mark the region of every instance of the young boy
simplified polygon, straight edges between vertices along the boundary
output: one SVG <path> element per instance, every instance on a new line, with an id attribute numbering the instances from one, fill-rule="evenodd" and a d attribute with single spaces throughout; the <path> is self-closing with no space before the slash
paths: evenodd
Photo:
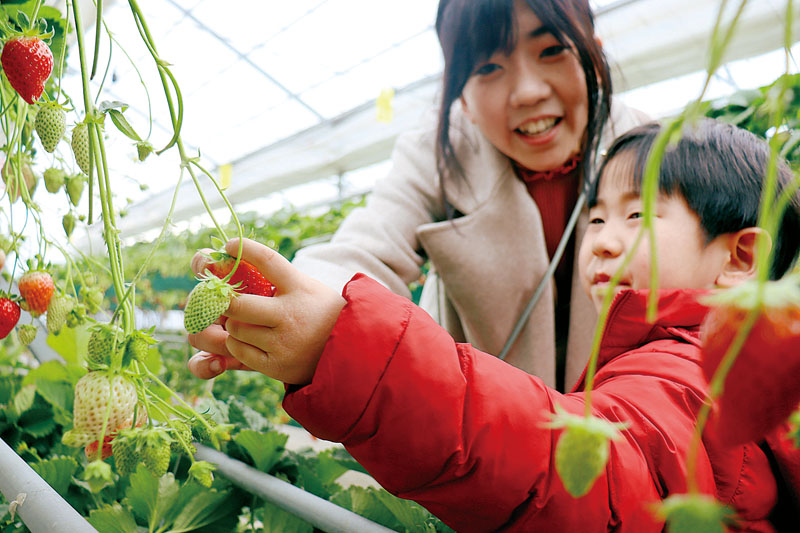
<path id="1" fill-rule="evenodd" d="M 260 269 L 279 289 L 274 299 L 243 295 L 231 304 L 225 329 L 217 325 L 189 339 L 196 347 L 222 356 L 196 355 L 189 367 L 202 377 L 209 360 L 254 369 L 287 383 L 285 410 L 316 436 L 341 443 L 389 492 L 421 503 L 457 531 L 661 531 L 664 525 L 652 514 L 652 503 L 687 489 L 687 452 L 697 413 L 709 391 L 700 369 L 699 327 L 707 310 L 697 299 L 715 287 L 731 287 L 754 277 L 758 253 L 757 211 L 769 153 L 765 143 L 749 133 L 715 121 L 703 121 L 664 157 L 655 220 L 659 268 L 659 315 L 654 324 L 645 320 L 651 261 L 649 242 L 644 238 L 624 272 L 604 331 L 592 400 L 593 416 L 629 425 L 612 444 L 608 464 L 587 495 L 576 500 L 566 492 L 554 468 L 553 454 L 560 432 L 546 426 L 557 405 L 574 415 L 584 413 L 583 377 L 567 395 L 548 388 L 540 380 L 466 344 L 457 344 L 422 310 L 363 275 L 355 276 L 340 295 L 297 271 L 278 254 L 253 241 L 244 242 L 242 257 Z M 660 127 L 651 124 L 629 132 L 615 143 L 588 198 L 590 224 L 580 247 L 579 262 L 583 285 L 599 309 L 609 282 L 635 241 L 642 224 L 641 178 L 643 165 Z M 797 451 L 763 449 L 754 443 L 727 449 L 714 445 L 714 434 L 705 433 L 696 474 L 700 490 L 736 510 L 743 530 L 773 532 L 776 506 L 785 498 L 786 484 L 770 463 L 775 456 L 800 458 Z M 772 278 L 781 277 L 794 262 L 800 243 L 800 203 L 792 204 L 772 244 L 776 250 Z M 791 180 L 791 172 L 782 164 L 778 170 L 783 186 Z M 231 241 L 226 250 L 236 253 L 238 241 Z"/>

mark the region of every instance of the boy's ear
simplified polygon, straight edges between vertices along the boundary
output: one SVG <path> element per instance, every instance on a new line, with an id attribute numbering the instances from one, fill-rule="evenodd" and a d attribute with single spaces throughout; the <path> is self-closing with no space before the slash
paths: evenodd
<path id="1" fill-rule="evenodd" d="M 754 277 L 755 276 L 759 254 L 768 253 L 772 245 L 771 237 L 763 228 L 755 227 L 748 227 L 730 235 L 727 242 L 728 250 L 728 256 L 716 280 L 717 286 L 725 288 L 735 286 Z M 764 235 L 764 250 L 757 249 L 761 234 Z"/>
<path id="2" fill-rule="evenodd" d="M 459 98 L 461 105 L 464 114 L 470 122 L 474 123 L 474 120 L 470 111 L 467 104 L 466 100 L 463 95 L 459 97 Z"/>

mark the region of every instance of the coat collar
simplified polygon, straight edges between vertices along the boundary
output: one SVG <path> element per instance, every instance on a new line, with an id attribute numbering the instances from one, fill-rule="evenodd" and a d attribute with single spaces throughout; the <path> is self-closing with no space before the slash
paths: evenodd
<path id="1" fill-rule="evenodd" d="M 597 365 L 598 369 L 617 356 L 657 340 L 672 338 L 700 346 L 699 334 L 700 326 L 708 310 L 707 306 L 701 303 L 702 297 L 710 293 L 710 290 L 691 290 L 667 289 L 659 291 L 656 320 L 652 323 L 647 322 L 646 315 L 649 290 L 624 290 L 617 294 L 611 306 L 601 342 Z M 586 368 L 572 390 L 574 392 L 583 390 Z"/>

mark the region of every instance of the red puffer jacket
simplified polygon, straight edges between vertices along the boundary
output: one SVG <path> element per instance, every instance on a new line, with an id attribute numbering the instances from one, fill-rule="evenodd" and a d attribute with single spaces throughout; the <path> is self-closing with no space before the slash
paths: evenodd
<path id="1" fill-rule="evenodd" d="M 543 386 L 540 380 L 466 344 L 457 344 L 425 312 L 366 277 L 357 274 L 343 290 L 347 303 L 328 341 L 311 384 L 289 389 L 283 403 L 288 413 L 317 437 L 341 443 L 390 493 L 419 502 L 457 531 L 614 531 L 639 533 L 662 530 L 663 526 L 650 512 L 650 505 L 670 494 L 686 491 L 686 454 L 698 409 L 708 388 L 697 361 L 700 355 L 697 331 L 706 309 L 696 302 L 697 291 L 663 291 L 656 324 L 645 323 L 646 294 L 627 290 L 614 303 L 603 339 L 592 402 L 594 416 L 631 424 L 613 444 L 607 468 L 586 496 L 576 499 L 567 494 L 554 468 L 554 450 L 560 431 L 544 427 L 556 404 L 575 414 L 584 413 L 582 382 L 568 395 Z M 767 519 L 778 501 L 778 483 L 769 462 L 778 456 L 796 483 L 800 478 L 800 455 L 784 440 L 779 454 L 766 453 L 755 444 L 724 450 L 714 445 L 712 435 L 706 437 L 699 456 L 697 473 L 700 489 L 737 509 L 744 531 L 774 531 Z"/>

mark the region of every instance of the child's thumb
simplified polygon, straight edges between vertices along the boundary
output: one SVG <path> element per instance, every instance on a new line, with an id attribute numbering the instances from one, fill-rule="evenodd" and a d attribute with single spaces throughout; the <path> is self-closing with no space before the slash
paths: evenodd
<path id="1" fill-rule="evenodd" d="M 274 285 L 285 290 L 291 288 L 299 272 L 281 254 L 258 242 L 244 238 L 242 242 L 241 258 L 251 264 L 260 272 Z M 235 257 L 239 255 L 239 238 L 226 242 L 226 252 Z"/>

